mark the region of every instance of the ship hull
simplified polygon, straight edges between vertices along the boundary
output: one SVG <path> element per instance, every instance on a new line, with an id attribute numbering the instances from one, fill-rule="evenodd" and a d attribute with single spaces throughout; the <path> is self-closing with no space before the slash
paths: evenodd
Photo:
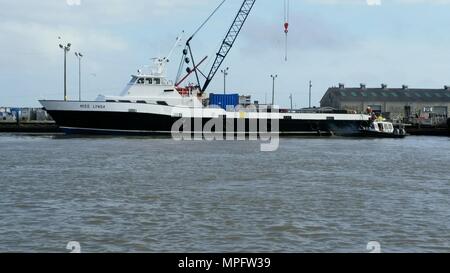
<path id="1" fill-rule="evenodd" d="M 317 118 L 314 114 L 307 115 L 303 118 L 293 118 L 288 115 L 276 120 L 270 119 L 261 119 L 253 120 L 243 117 L 234 118 L 223 115 L 216 117 L 182 117 L 170 115 L 162 109 L 127 111 L 119 109 L 110 108 L 109 105 L 92 110 L 92 108 L 79 110 L 72 106 L 65 107 L 63 102 L 55 103 L 47 103 L 43 100 L 44 107 L 50 115 L 64 132 L 74 134 L 125 135 L 164 135 L 181 132 L 198 133 L 208 127 L 208 123 L 221 124 L 218 128 L 222 127 L 221 132 L 228 133 L 238 133 L 271 132 L 283 135 L 344 135 L 354 132 L 358 132 L 364 120 L 360 119 L 341 119 L 330 114 L 326 117 Z M 183 124 L 190 124 L 188 128 L 176 126 L 181 120 Z M 209 131 L 215 132 L 217 125 Z"/>
<path id="2" fill-rule="evenodd" d="M 408 136 L 405 134 L 398 134 L 381 132 L 377 132 L 365 130 L 361 130 L 360 132 L 352 134 L 345 135 L 345 136 L 354 137 L 374 138 L 387 138 L 400 139 L 405 138 Z"/>

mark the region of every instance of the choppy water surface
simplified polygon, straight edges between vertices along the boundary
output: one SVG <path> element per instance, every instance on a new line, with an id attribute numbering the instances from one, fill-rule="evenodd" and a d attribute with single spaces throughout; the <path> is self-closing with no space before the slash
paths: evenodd
<path id="1" fill-rule="evenodd" d="M 346 139 L 336 138 L 282 138 L 279 151 L 262 153 L 258 142 L 178 142 L 167 139 L 137 138 L 97 138 L 39 137 L 0 135 L 0 251 L 25 252 L 67 252 L 66 246 L 69 241 L 79 241 L 83 252 L 273 252 L 367 252 L 366 246 L 369 241 L 379 241 L 384 252 L 450 252 L 450 138 L 410 137 L 404 140 Z"/>

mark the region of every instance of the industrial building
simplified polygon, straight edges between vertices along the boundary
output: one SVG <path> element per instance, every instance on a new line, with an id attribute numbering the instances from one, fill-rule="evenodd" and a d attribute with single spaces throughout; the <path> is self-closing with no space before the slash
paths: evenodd
<path id="1" fill-rule="evenodd" d="M 37 122 L 46 121 L 50 121 L 52 120 L 45 110 L 41 108 L 22 108 L 0 107 L 0 122 L 16 122 L 17 120 L 21 122 L 31 122 L 35 121 Z"/>
<path id="2" fill-rule="evenodd" d="M 408 122 L 426 124 L 424 123 L 435 124 L 446 122 L 448 117 L 448 109 L 450 109 L 450 89 L 448 85 L 441 89 L 424 89 L 410 88 L 405 85 L 400 88 L 389 88 L 386 84 L 382 84 L 380 88 L 369 88 L 362 84 L 358 87 L 354 88 L 348 88 L 343 84 L 339 84 L 339 87 L 330 87 L 321 100 L 321 107 L 328 107 L 361 113 L 365 111 L 370 106 L 374 112 L 380 113 L 384 116 L 392 120 L 404 121 Z"/>

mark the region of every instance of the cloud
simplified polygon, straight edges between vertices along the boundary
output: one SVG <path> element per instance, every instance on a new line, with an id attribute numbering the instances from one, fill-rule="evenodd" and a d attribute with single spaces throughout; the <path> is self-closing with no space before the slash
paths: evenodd
<path id="1" fill-rule="evenodd" d="M 291 26 L 288 35 L 288 47 L 291 52 L 308 50 L 341 49 L 348 46 L 346 41 L 354 39 L 349 33 L 339 30 L 335 27 L 326 23 L 326 21 L 320 18 L 298 13 L 291 17 Z M 245 35 L 241 35 L 244 42 L 243 51 L 252 54 L 258 54 L 273 50 L 284 50 L 285 44 L 285 35 L 283 26 L 272 21 L 267 21 L 260 18 L 251 21 L 245 28 Z"/>
<path id="2" fill-rule="evenodd" d="M 0 0 L 2 8 L 0 10 L 0 19 L 7 20 L 35 21 L 43 23 L 66 24 L 76 24 L 78 25 L 95 23 L 97 25 L 119 25 L 128 22 L 134 22 L 142 20 L 151 20 L 158 17 L 167 16 L 171 14 L 176 15 L 186 9 L 208 3 L 208 0 L 192 0 L 188 1 L 176 0 L 133 0 L 132 2 L 124 0 L 86 0 L 80 1 L 80 5 L 74 4 L 76 0 L 42 0 L 38 1 L 20 0 L 10 1 Z M 67 1 L 72 1 L 69 5 Z"/>
<path id="3" fill-rule="evenodd" d="M 0 54 L 0 61 L 6 61 L 12 58 L 17 66 L 24 66 L 30 60 L 30 56 L 54 62 L 58 42 L 57 37 L 62 36 L 64 40 L 69 41 L 74 45 L 73 49 L 86 50 L 92 50 L 92 55 L 112 54 L 129 49 L 129 44 L 137 41 L 135 40 L 128 41 L 129 36 L 140 31 L 148 31 L 149 27 L 141 28 L 140 24 L 145 21 L 147 26 L 156 20 L 167 18 L 169 14 L 175 14 L 189 8 L 196 7 L 207 2 L 207 0 L 193 0 L 189 1 L 175 0 L 136 0 L 132 2 L 124 0 L 46 0 L 37 1 L 21 0 L 9 1 L 1 0 L 0 17 L 0 50 L 11 54 Z M 123 28 L 130 28 L 133 33 L 129 34 Z M 163 40 L 167 37 L 158 37 Z"/>
<path id="4" fill-rule="evenodd" d="M 0 49 L 4 52 L 10 52 L 10 54 L 1 54 L 0 61 L 7 59 L 14 58 L 15 64 L 23 65 L 29 61 L 31 55 L 38 56 L 45 58 L 48 62 L 54 61 L 57 55 L 56 53 L 58 42 L 57 37 L 63 34 L 63 39 L 70 42 L 74 45 L 73 49 L 96 48 L 106 52 L 123 51 L 127 49 L 127 43 L 122 39 L 103 31 L 99 30 L 82 29 L 65 26 L 53 26 L 30 22 L 19 22 L 9 21 L 0 23 L 0 34 L 3 38 L 0 42 Z"/>
<path id="5" fill-rule="evenodd" d="M 378 6 L 382 4 L 381 0 L 366 0 L 368 5 L 371 6 Z"/>
<path id="6" fill-rule="evenodd" d="M 282 90 L 294 92 L 292 85 L 304 87 L 310 79 L 314 80 L 316 101 L 330 84 L 335 84 L 340 81 L 357 84 L 361 81 L 378 85 L 381 81 L 394 84 L 408 83 L 412 86 L 438 84 L 445 79 L 449 61 L 447 51 L 443 45 L 449 42 L 444 28 L 449 22 L 444 9 L 438 5 L 449 4 L 450 0 L 381 0 L 382 6 L 373 13 L 366 0 L 313 0 L 291 1 L 291 24 L 289 36 L 289 62 L 284 62 L 284 43 L 282 1 L 278 6 L 273 0 L 259 1 L 226 62 L 231 67 L 229 85 L 232 90 L 254 92 L 255 99 L 261 99 L 266 89 L 270 91 L 268 73 L 279 73 L 280 99 L 289 97 Z M 98 93 L 113 94 L 119 93 L 130 72 L 149 62 L 149 58 L 161 53 L 165 54 L 173 44 L 175 38 L 184 27 L 188 34 L 207 16 L 220 0 L 137 0 L 133 1 L 117 0 L 80 0 L 80 5 L 68 5 L 66 0 L 43 0 L 39 1 L 21 0 L 10 1 L 0 0 L 0 49 L 7 54 L 0 54 L 0 77 L 4 90 L 14 90 L 1 93 L 0 100 L 7 100 L 9 105 L 37 106 L 37 98 L 60 98 L 62 86 L 62 52 L 58 47 L 58 35 L 73 43 L 73 48 L 68 59 L 70 96 L 77 90 L 77 63 L 72 51 L 81 50 L 86 56 L 83 60 L 84 84 L 83 95 L 94 99 Z M 240 1 L 229 1 L 227 5 L 215 16 L 213 22 L 198 35 L 194 43 L 197 59 L 209 54 L 211 63 L 221 40 L 233 18 Z M 168 74 L 177 72 L 179 51 L 175 51 Z M 222 81 L 218 76 L 211 86 L 212 91 L 222 89 Z M 420 8 L 402 6 L 411 4 L 429 5 L 426 13 Z M 433 71 L 433 75 L 426 78 L 427 71 Z"/>

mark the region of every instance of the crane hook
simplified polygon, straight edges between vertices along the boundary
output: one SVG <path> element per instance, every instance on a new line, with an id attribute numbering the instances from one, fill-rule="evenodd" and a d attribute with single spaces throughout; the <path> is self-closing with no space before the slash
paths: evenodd
<path id="1" fill-rule="evenodd" d="M 289 60 L 288 59 L 288 42 L 289 24 L 289 20 L 290 4 L 289 0 L 285 0 L 284 3 L 284 19 L 285 23 L 284 24 L 285 42 L 285 61 Z"/>

